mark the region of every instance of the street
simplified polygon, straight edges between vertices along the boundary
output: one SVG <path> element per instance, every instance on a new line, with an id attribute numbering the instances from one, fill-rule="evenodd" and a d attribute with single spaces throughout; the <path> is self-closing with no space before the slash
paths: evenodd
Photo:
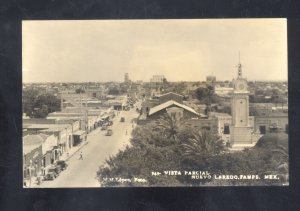
<path id="1" fill-rule="evenodd" d="M 67 162 L 68 168 L 60 173 L 60 174 L 55 180 L 51 181 L 43 181 L 41 185 L 37 187 L 43 188 L 72 187 L 100 187 L 100 184 L 96 178 L 96 173 L 101 165 L 104 164 L 105 160 L 111 156 L 116 154 L 119 149 L 124 149 L 125 146 L 129 144 L 130 139 L 130 135 L 133 128 L 132 125 L 131 120 L 137 117 L 138 115 L 134 108 L 129 111 L 121 111 L 113 120 L 113 125 L 108 128 L 113 130 L 113 136 L 105 136 L 106 130 L 102 131 L 100 127 L 90 133 L 87 137 L 87 144 L 84 146 L 70 158 Z M 125 122 L 120 122 L 121 117 L 125 117 Z M 79 158 L 82 151 L 83 158 L 81 161 Z"/>

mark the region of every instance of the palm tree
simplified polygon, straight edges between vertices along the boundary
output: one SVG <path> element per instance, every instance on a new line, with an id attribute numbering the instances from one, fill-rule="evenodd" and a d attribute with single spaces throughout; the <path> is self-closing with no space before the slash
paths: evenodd
<path id="1" fill-rule="evenodd" d="M 218 137 L 212 134 L 212 133 L 205 129 L 203 129 L 193 134 L 193 138 L 189 138 L 186 142 L 182 144 L 182 147 L 184 151 L 183 155 L 188 156 L 197 156 L 201 155 L 212 156 L 219 154 L 227 150 L 222 140 Z"/>
<path id="2" fill-rule="evenodd" d="M 162 129 L 162 132 L 167 135 L 167 138 L 172 138 L 176 143 L 177 139 L 177 135 L 181 132 L 185 125 L 185 123 L 188 121 L 183 116 L 175 115 L 164 114 L 159 118 L 159 122 L 156 128 L 161 129 Z"/>

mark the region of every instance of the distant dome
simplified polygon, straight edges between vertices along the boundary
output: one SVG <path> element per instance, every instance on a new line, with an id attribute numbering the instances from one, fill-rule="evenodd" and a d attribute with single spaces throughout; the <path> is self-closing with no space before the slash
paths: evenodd
<path id="1" fill-rule="evenodd" d="M 288 135 L 285 133 L 268 133 L 260 138 L 256 144 L 255 147 L 264 148 L 274 148 L 279 145 L 285 147 L 287 150 L 288 148 Z"/>

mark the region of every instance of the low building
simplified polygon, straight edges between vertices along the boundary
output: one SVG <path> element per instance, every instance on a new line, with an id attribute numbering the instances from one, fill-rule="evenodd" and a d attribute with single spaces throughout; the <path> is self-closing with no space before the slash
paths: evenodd
<path id="1" fill-rule="evenodd" d="M 28 135 L 23 138 L 23 168 L 24 170 L 23 174 L 23 178 L 28 181 L 31 177 L 35 177 L 41 172 L 42 162 L 43 153 L 42 150 L 42 145 L 44 141 L 43 137 L 39 135 Z"/>
<path id="2" fill-rule="evenodd" d="M 58 147 L 58 140 L 56 136 L 41 133 L 33 135 L 27 135 L 23 137 L 23 158 L 24 180 L 31 182 L 31 178 L 43 175 L 47 172 L 47 168 L 53 164 L 57 160 L 58 160 L 60 155 L 57 149 Z"/>
<path id="3" fill-rule="evenodd" d="M 232 94 L 233 90 L 233 88 L 231 87 L 215 87 L 214 91 L 216 95 L 223 96 L 227 96 L 231 94 Z"/>
<path id="4" fill-rule="evenodd" d="M 85 92 L 87 96 L 87 97 L 92 98 L 99 99 L 103 99 L 104 94 L 104 90 L 103 89 L 95 88 L 88 88 L 90 89 L 86 89 Z"/>
<path id="5" fill-rule="evenodd" d="M 270 113 L 269 115 L 261 116 L 255 116 L 255 131 L 257 131 L 261 134 L 265 134 L 275 132 L 284 132 L 288 134 L 289 127 L 288 126 L 288 114 L 284 113 Z"/>
<path id="6" fill-rule="evenodd" d="M 151 79 L 150 78 L 150 83 L 157 84 L 158 83 L 159 84 L 163 83 L 165 79 L 164 75 L 153 75 Z"/>
<path id="7" fill-rule="evenodd" d="M 58 141 L 57 146 L 57 150 L 60 154 L 60 155 L 73 146 L 72 141 L 73 143 L 72 134 L 73 132 L 71 124 L 23 124 L 23 129 L 28 129 L 26 130 L 32 133 L 30 134 L 37 134 L 41 133 L 49 135 L 53 135 L 58 138 L 57 139 Z"/>
<path id="8" fill-rule="evenodd" d="M 158 105 L 154 107 L 150 108 L 150 110 L 148 114 L 148 118 L 153 119 L 158 118 L 164 114 L 167 113 L 171 115 L 176 115 L 181 116 L 185 118 L 198 118 L 202 116 L 193 109 L 185 105 L 184 105 L 172 100 L 171 100 L 164 103 Z"/>

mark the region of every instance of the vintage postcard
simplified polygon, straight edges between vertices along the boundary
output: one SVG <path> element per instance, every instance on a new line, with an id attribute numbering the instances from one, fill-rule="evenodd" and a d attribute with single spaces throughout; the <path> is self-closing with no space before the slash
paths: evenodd
<path id="1" fill-rule="evenodd" d="M 226 186 L 285 186 L 289 184 L 288 121 L 288 92 L 287 19 L 180 19 L 162 20 L 126 20 L 22 21 L 23 125 L 23 188 L 127 187 Z"/>

